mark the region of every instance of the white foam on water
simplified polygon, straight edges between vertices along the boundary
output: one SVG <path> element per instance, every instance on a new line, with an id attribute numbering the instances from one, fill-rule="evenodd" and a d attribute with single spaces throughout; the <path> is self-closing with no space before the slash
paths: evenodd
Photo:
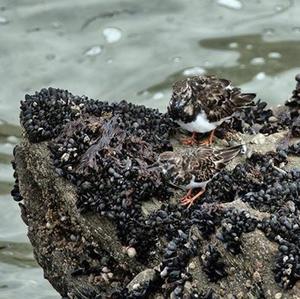
<path id="1" fill-rule="evenodd" d="M 112 27 L 108 27 L 103 30 L 103 34 L 105 38 L 108 43 L 114 43 L 120 40 L 122 36 L 122 33 L 120 29 Z"/>
<path id="2" fill-rule="evenodd" d="M 164 96 L 165 95 L 161 92 L 158 92 L 154 94 L 153 97 L 154 100 L 158 100 L 163 98 Z"/>
<path id="3" fill-rule="evenodd" d="M 274 35 L 275 31 L 273 28 L 266 28 L 263 30 L 263 34 L 269 36 L 270 36 Z"/>
<path id="4" fill-rule="evenodd" d="M 255 77 L 256 80 L 264 80 L 266 78 L 266 74 L 263 72 L 259 72 Z"/>
<path id="5" fill-rule="evenodd" d="M 242 8 L 242 3 L 240 1 L 236 0 L 217 0 L 217 2 L 218 4 L 232 9 L 236 9 L 237 10 Z"/>
<path id="6" fill-rule="evenodd" d="M 265 63 L 265 59 L 262 57 L 256 57 L 252 59 L 250 63 L 253 65 L 261 65 Z"/>
<path id="7" fill-rule="evenodd" d="M 93 46 L 93 47 L 86 51 L 85 54 L 85 55 L 90 56 L 94 56 L 98 55 L 102 52 L 102 48 L 99 46 Z"/>
<path id="8" fill-rule="evenodd" d="M 60 28 L 62 25 L 60 22 L 54 21 L 56 22 L 52 22 L 51 26 L 56 29 Z"/>
<path id="9" fill-rule="evenodd" d="M 284 6 L 280 5 L 276 5 L 275 7 L 275 11 L 280 12 L 284 9 Z"/>
<path id="10" fill-rule="evenodd" d="M 200 67 L 192 67 L 194 68 L 189 68 L 183 71 L 183 75 L 188 76 L 198 75 L 202 75 L 206 73 L 206 70 L 204 68 Z"/>
<path id="11" fill-rule="evenodd" d="M 9 22 L 7 18 L 0 16 L 0 25 L 3 24 L 7 24 Z"/>
<path id="12" fill-rule="evenodd" d="M 182 59 L 182 58 L 178 56 L 179 57 L 173 57 L 172 60 L 174 63 L 177 63 L 181 61 Z"/>
<path id="13" fill-rule="evenodd" d="M 235 49 L 233 48 L 238 48 L 238 43 L 234 42 L 230 43 L 228 46 L 230 47 L 228 48 Z"/>
<path id="14" fill-rule="evenodd" d="M 282 55 L 280 53 L 276 52 L 270 52 L 268 55 L 269 58 L 278 59 L 282 57 Z"/>

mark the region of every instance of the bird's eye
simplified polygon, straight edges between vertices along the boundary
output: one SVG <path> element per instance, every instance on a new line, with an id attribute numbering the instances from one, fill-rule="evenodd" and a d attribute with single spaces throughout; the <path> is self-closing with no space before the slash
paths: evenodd
<path id="1" fill-rule="evenodd" d="M 184 89 L 182 89 L 182 96 L 186 98 L 190 98 L 192 94 L 192 90 L 189 84 L 186 84 L 184 87 Z"/>

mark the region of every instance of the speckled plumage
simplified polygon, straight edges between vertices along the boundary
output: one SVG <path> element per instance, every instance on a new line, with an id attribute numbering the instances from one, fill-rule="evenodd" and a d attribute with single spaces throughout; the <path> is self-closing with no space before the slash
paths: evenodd
<path id="1" fill-rule="evenodd" d="M 238 110 L 238 109 L 251 103 L 255 96 L 253 93 L 242 93 L 240 89 L 232 86 L 230 81 L 225 79 L 219 79 L 214 76 L 196 76 L 177 81 L 173 86 L 173 93 L 168 108 L 169 115 L 184 128 L 189 131 L 204 133 L 213 130 L 225 120 L 233 116 L 234 112 Z M 198 118 L 201 114 L 201 119 Z M 189 126 L 192 122 L 194 124 Z"/>
<path id="2" fill-rule="evenodd" d="M 201 188 L 205 188 L 206 184 L 223 168 L 225 167 L 227 163 L 235 157 L 241 152 L 243 145 L 242 145 L 232 147 L 223 149 L 216 149 L 206 146 L 201 146 L 183 149 L 175 152 L 168 151 L 160 154 L 158 161 L 158 163 L 167 179 L 171 184 L 188 189 Z"/>

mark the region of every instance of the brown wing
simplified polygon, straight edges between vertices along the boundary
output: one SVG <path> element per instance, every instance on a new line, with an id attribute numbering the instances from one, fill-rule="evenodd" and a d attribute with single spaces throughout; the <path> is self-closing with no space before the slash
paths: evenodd
<path id="1" fill-rule="evenodd" d="M 218 169 L 219 170 L 220 170 L 226 166 L 229 162 L 239 154 L 240 154 L 244 146 L 245 145 L 238 145 L 232 147 L 216 150 L 214 152 L 214 163 Z"/>
<path id="2" fill-rule="evenodd" d="M 190 178 L 194 175 L 197 181 L 204 181 L 209 180 L 217 173 L 226 166 L 229 161 L 230 161 L 240 153 L 242 148 L 242 145 L 232 147 L 223 149 L 214 149 L 210 147 L 202 146 L 193 149 L 188 152 L 186 151 L 182 156 L 182 161 L 186 161 L 185 169 L 188 169 L 189 177 Z"/>
<path id="3" fill-rule="evenodd" d="M 208 120 L 212 122 L 221 121 L 219 120 L 225 119 L 232 116 L 234 113 L 236 111 L 242 107 L 249 105 L 252 101 L 255 98 L 256 94 L 249 94 L 241 93 L 239 88 L 234 88 L 233 90 L 228 92 L 229 95 L 221 95 L 215 105 L 210 108 L 207 108 L 205 111 L 207 115 Z"/>
<path id="4" fill-rule="evenodd" d="M 225 166 L 232 159 L 240 152 L 242 146 L 238 146 L 219 150 L 204 146 L 198 146 L 197 148 L 185 149 L 174 152 L 165 152 L 160 155 L 160 163 L 167 163 L 165 169 L 167 171 L 166 176 L 172 183 L 179 186 L 182 185 L 188 185 L 194 176 L 195 181 L 202 182 L 209 180 Z"/>
<path id="5" fill-rule="evenodd" d="M 231 116 L 236 110 L 251 103 L 256 95 L 251 93 L 241 93 L 240 89 L 235 87 L 231 87 L 231 81 L 224 79 L 219 79 L 213 76 L 204 76 L 200 77 L 195 77 L 191 79 L 191 85 L 193 86 L 193 90 L 195 105 L 199 105 L 205 112 L 209 121 L 216 122 Z"/>
<path id="6" fill-rule="evenodd" d="M 192 149 L 188 151 L 184 151 L 182 154 L 182 159 L 184 167 L 186 170 L 186 176 L 189 182 L 194 175 L 196 181 L 205 181 L 211 179 L 218 170 L 214 162 L 215 156 L 213 148 L 205 146 L 200 146 L 195 149 Z"/>

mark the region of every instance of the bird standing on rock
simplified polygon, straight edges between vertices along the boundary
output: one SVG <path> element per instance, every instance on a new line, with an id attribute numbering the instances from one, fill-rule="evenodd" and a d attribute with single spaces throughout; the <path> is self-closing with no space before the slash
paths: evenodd
<path id="1" fill-rule="evenodd" d="M 214 76 L 196 76 L 175 82 L 173 86 L 173 93 L 168 108 L 169 115 L 184 129 L 193 133 L 192 137 L 184 140 L 183 143 L 192 145 L 197 142 L 195 137 L 197 133 L 204 133 L 211 132 L 208 139 L 203 144 L 211 144 L 216 127 L 220 125 L 223 121 L 231 118 L 238 109 L 250 104 L 257 94 L 251 93 L 241 93 L 241 89 L 231 86 L 231 81 L 224 79 L 219 79 Z"/>
<path id="2" fill-rule="evenodd" d="M 168 151 L 160 154 L 156 166 L 160 168 L 165 178 L 172 185 L 181 188 L 187 189 L 188 193 L 181 200 L 181 204 L 191 206 L 195 200 L 205 192 L 206 186 L 215 175 L 229 163 L 232 159 L 245 150 L 245 145 L 240 145 L 223 149 L 216 149 L 211 147 L 200 145 L 199 147 L 187 148 L 176 151 Z M 196 195 L 192 196 L 193 189 L 200 189 L 201 189 Z"/>

